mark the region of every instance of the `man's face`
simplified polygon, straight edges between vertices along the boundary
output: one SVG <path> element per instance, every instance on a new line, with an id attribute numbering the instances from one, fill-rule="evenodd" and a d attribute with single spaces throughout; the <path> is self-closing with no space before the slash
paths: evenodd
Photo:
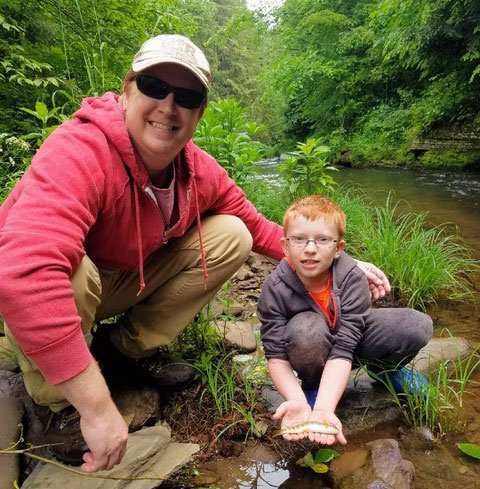
<path id="1" fill-rule="evenodd" d="M 123 100 L 126 127 L 133 144 L 153 181 L 158 174 L 162 172 L 192 137 L 196 129 L 197 124 L 203 114 L 204 107 L 193 109 L 187 109 L 175 104 L 174 93 L 169 93 L 165 98 L 160 100 L 146 96 L 138 90 L 135 81 L 131 81 L 127 85 L 124 93 Z M 175 87 L 180 87 L 205 92 L 204 87 L 192 72 L 181 66 L 174 64 L 159 64 L 148 69 L 140 74 L 151 76 L 162 80 Z"/>
<path id="2" fill-rule="evenodd" d="M 297 274 L 303 283 L 311 290 L 316 291 L 324 286 L 328 276 L 330 267 L 334 259 L 338 258 L 345 245 L 344 240 L 340 241 L 336 224 L 322 218 L 312 221 L 301 216 L 289 221 L 287 235 L 279 240 L 286 256 L 290 261 Z M 316 246 L 313 241 L 308 241 L 305 246 L 295 246 L 294 239 L 300 237 L 312 240 L 322 238 L 331 239 L 327 246 Z"/>

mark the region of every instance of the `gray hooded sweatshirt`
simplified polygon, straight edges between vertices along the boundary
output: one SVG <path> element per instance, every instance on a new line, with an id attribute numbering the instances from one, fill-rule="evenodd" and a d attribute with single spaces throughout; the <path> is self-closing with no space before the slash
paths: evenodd
<path id="1" fill-rule="evenodd" d="M 266 281 L 261 292 L 258 305 L 257 315 L 262 324 L 261 331 L 261 337 L 267 359 L 274 358 L 288 360 L 284 338 L 287 322 L 298 314 L 307 311 L 313 311 L 321 315 L 330 326 L 334 339 L 333 345 L 329 355 L 330 359 L 341 358 L 352 362 L 355 349 L 362 339 L 371 308 L 370 292 L 365 274 L 358 267 L 353 259 L 343 251 L 339 258 L 332 263 L 332 283 L 330 307 L 331 316 L 335 321 L 329 321 L 320 307 L 310 295 L 296 273 L 284 258 Z"/>

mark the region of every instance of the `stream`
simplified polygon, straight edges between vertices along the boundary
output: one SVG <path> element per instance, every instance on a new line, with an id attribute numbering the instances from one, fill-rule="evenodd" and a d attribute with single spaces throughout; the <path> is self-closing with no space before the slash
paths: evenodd
<path id="1" fill-rule="evenodd" d="M 399 209 L 403 211 L 428 212 L 427 221 L 433 225 L 449 223 L 452 235 L 456 232 L 471 250 L 473 258 L 480 259 L 480 172 L 416 171 L 412 170 L 383 168 L 369 169 L 343 168 L 333 174 L 337 184 L 350 182 L 361 187 L 372 202 L 379 205 L 384 204 L 388 191 L 393 191 L 395 199 L 400 201 Z M 437 462 L 433 453 L 406 438 L 401 441 L 399 425 L 390 424 L 378 426 L 375 430 L 350 437 L 346 447 L 340 447 L 340 452 L 353 450 L 370 441 L 382 438 L 393 438 L 399 440 L 403 458 L 414 462 L 416 476 L 415 489 L 480 489 L 480 461 L 462 455 L 454 444 L 458 442 L 480 443 L 480 387 L 470 385 L 468 390 L 473 393 L 464 404 L 463 423 L 459 431 L 449 433 L 439 441 L 449 463 Z M 258 444 L 246 449 L 238 459 L 219 461 L 208 467 L 220 477 L 213 487 L 224 489 L 269 488 L 291 489 L 301 487 L 302 489 L 331 487 L 325 479 L 309 470 L 296 467 L 294 463 L 279 460 Z M 480 276 L 472 276 L 472 288 L 475 292 L 475 301 L 467 304 L 444 304 L 430 307 L 428 311 L 434 321 L 435 329 L 434 336 L 440 336 L 446 327 L 455 336 L 467 338 L 473 347 L 480 346 L 480 312 L 477 307 L 480 284 Z M 278 160 L 257 163 L 258 179 L 273 182 L 277 179 Z M 480 383 L 480 368 L 472 379 Z M 470 477 L 466 479 L 464 473 L 469 473 Z"/>

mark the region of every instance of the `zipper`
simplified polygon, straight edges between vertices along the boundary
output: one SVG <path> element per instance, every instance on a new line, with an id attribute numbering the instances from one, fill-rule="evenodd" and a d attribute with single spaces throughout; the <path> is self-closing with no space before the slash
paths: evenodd
<path id="1" fill-rule="evenodd" d="M 155 195 L 152 189 L 147 185 L 143 188 L 144 191 L 149 197 L 153 203 L 154 203 L 157 210 L 160 215 L 163 222 L 164 227 L 163 228 L 162 240 L 162 244 L 167 244 L 168 242 L 168 235 L 167 237 L 168 226 L 162 213 Z"/>

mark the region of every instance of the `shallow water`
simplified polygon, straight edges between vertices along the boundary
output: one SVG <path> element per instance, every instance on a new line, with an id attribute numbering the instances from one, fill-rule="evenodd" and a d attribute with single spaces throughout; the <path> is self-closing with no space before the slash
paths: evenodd
<path id="1" fill-rule="evenodd" d="M 403 211 L 428 212 L 428 221 L 433 224 L 452 223 L 452 233 L 457 229 L 459 235 L 472 250 L 472 256 L 480 260 L 480 172 L 472 172 L 418 171 L 398 169 L 345 169 L 333 174 L 337 183 L 350 182 L 360 185 L 375 204 L 383 204 L 389 191 L 394 191 L 395 200 L 402 200 L 400 207 Z M 469 390 L 475 395 L 467 399 L 463 412 L 463 425 L 460 431 L 447 435 L 432 449 L 427 450 L 421 444 L 410 441 L 409 435 L 403 438 L 398 426 L 379 427 L 374 433 L 364 433 L 350 438 L 346 449 L 352 450 L 369 441 L 381 438 L 394 438 L 399 440 L 404 458 L 414 463 L 416 474 L 415 487 L 421 489 L 468 489 L 480 488 L 480 462 L 461 454 L 455 446 L 455 442 L 467 442 L 480 444 L 480 387 L 471 386 Z M 325 488 L 330 487 L 323 477 L 274 459 L 269 460 L 248 452 L 239 460 L 223 461 L 214 469 L 221 479 L 215 484 L 223 489 L 268 488 Z M 455 336 L 461 336 L 470 340 L 473 347 L 480 345 L 480 312 L 476 301 L 469 304 L 444 304 L 440 307 L 431 307 L 428 312 L 434 318 L 435 336 L 440 336 L 446 327 Z M 259 166 L 259 179 L 272 181 L 276 179 L 278 161 L 264 162 Z M 476 291 L 476 300 L 480 289 L 480 276 L 473 276 L 472 289 Z M 480 372 L 476 371 L 475 380 L 480 382 Z M 441 455 L 443 465 L 437 461 Z"/>

